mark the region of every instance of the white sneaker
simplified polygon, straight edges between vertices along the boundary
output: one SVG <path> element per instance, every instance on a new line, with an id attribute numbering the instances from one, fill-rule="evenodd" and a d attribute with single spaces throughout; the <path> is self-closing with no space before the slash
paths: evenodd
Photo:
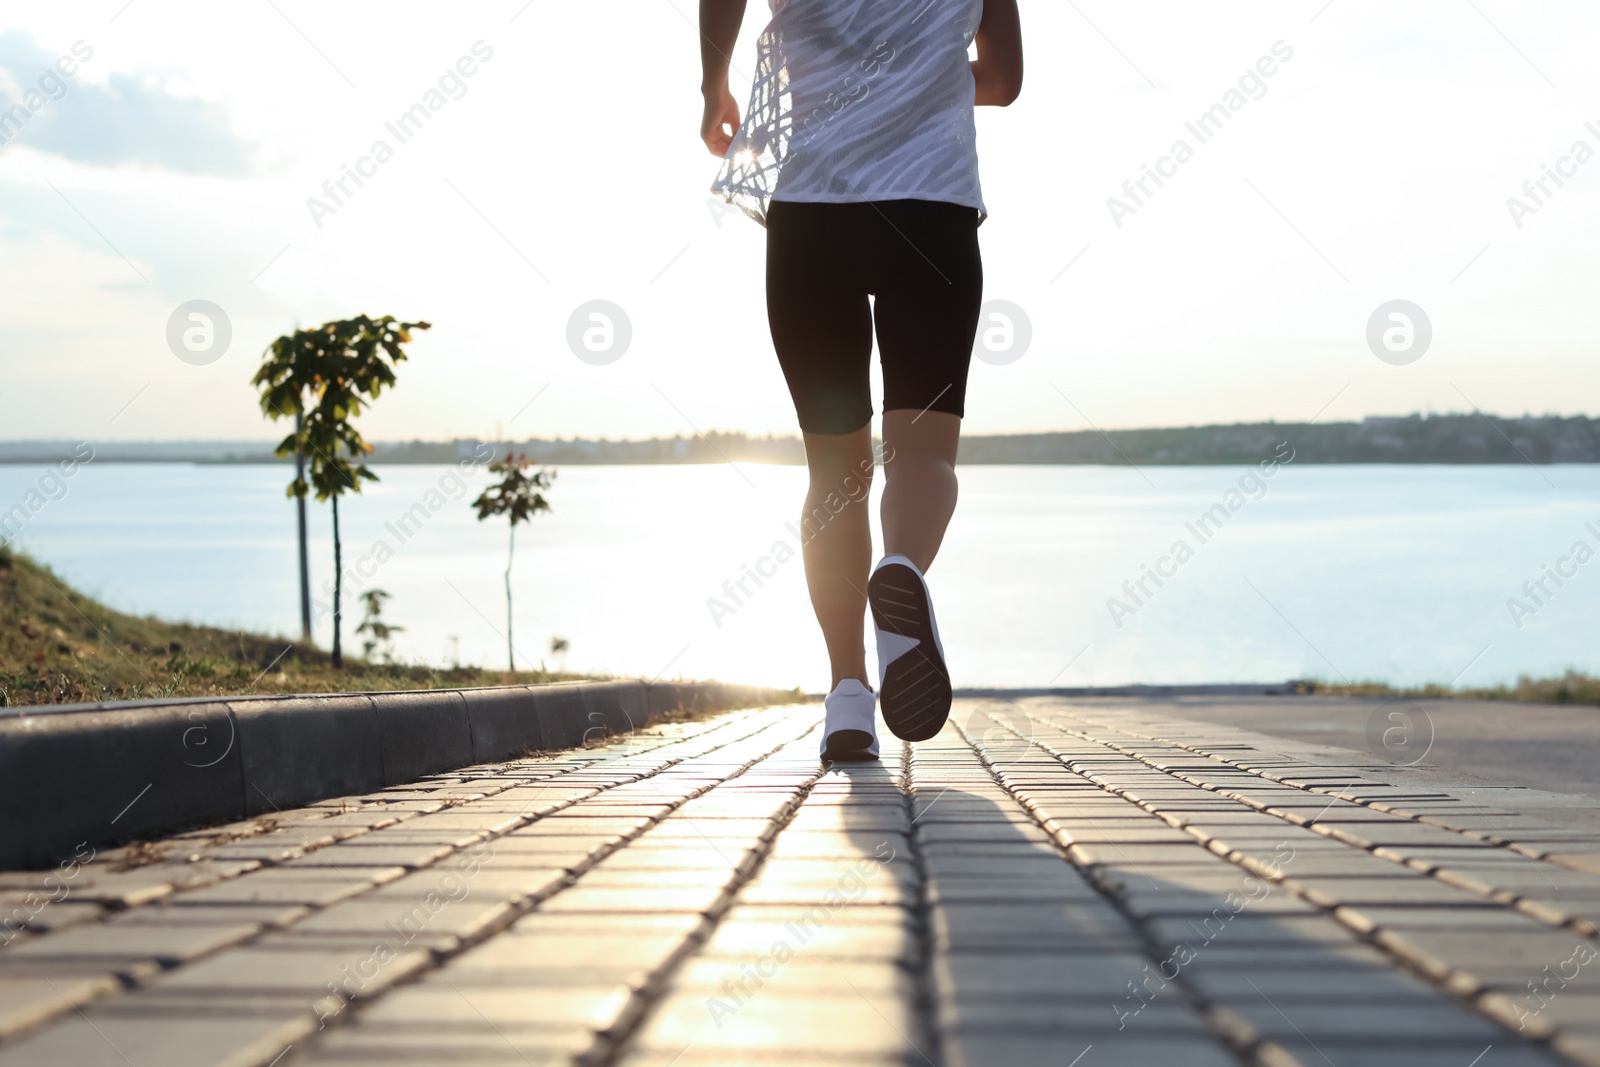
<path id="1" fill-rule="evenodd" d="M 879 744 L 875 730 L 876 695 L 861 681 L 852 678 L 843 680 L 825 699 L 825 719 L 820 756 L 824 762 L 874 760 L 879 759 Z"/>
<path id="2" fill-rule="evenodd" d="M 876 632 L 880 683 L 879 690 L 885 723 L 896 736 L 907 741 L 924 741 L 936 735 L 948 719 L 953 695 L 927 585 L 914 562 L 901 555 L 885 555 L 869 578 L 867 594 Z"/>

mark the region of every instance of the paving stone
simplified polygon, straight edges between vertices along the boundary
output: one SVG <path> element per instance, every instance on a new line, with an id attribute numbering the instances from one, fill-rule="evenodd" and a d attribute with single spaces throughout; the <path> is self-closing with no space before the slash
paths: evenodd
<path id="1" fill-rule="evenodd" d="M 1096 829 L 1073 825 L 1072 821 L 1056 818 L 1051 821 L 1061 826 L 1056 838 L 1063 844 L 1090 844 L 1107 845 L 1111 844 L 1144 845 L 1156 843 L 1169 843 L 1187 845 L 1195 845 L 1195 838 L 1186 832 L 1161 824 L 1136 826 L 1124 828 L 1106 828 Z"/>
<path id="2" fill-rule="evenodd" d="M 1368 1002 L 1376 999 L 1385 1004 L 1439 1004 L 1441 996 L 1434 986 L 1410 974 L 1385 965 L 1339 968 L 1322 966 L 1320 955 L 1300 954 L 1298 960 L 1285 961 L 1287 966 L 1278 968 L 1230 969 L 1214 965 L 1210 955 L 1198 957 L 1194 963 L 1183 970 L 1187 981 L 1202 995 L 1230 1003 L 1241 998 L 1258 997 L 1260 989 L 1267 989 L 1274 1002 L 1284 1005 L 1308 1004 L 1314 1007 L 1351 1001 Z"/>
<path id="3" fill-rule="evenodd" d="M 961 1030 L 944 1038 L 944 1051 L 950 1067 L 1038 1067 L 1043 1064 L 1068 1064 L 1081 1054 L 1083 1067 L 1167 1067 L 1178 1064 L 1188 1067 L 1236 1067 L 1238 1060 L 1214 1039 L 1197 1039 L 1190 1035 L 1162 1037 L 1118 1037 L 1101 1041 L 1065 1039 L 1059 1032 L 1045 1031 L 1020 1035 L 1014 1028 Z"/>
<path id="4" fill-rule="evenodd" d="M 400 867 L 376 868 L 365 867 L 350 871 L 297 868 L 276 868 L 254 872 L 244 877 L 199 889 L 186 891 L 177 899 L 185 903 L 202 904 L 227 904 L 278 903 L 322 906 L 360 893 L 404 875 L 407 871 Z"/>
<path id="5" fill-rule="evenodd" d="M 630 889 L 647 891 L 656 887 L 723 889 L 738 877 L 738 872 L 726 868 L 682 867 L 658 869 L 614 868 L 603 862 L 584 873 L 582 884 L 588 888 Z"/>
<path id="6" fill-rule="evenodd" d="M 270 935 L 251 944 L 215 954 L 163 976 L 158 988 L 167 994 L 214 995 L 315 998 L 326 994 L 330 986 L 347 987 L 356 995 L 373 996 L 397 982 L 424 970 L 432 958 L 422 950 L 373 939 L 314 939 L 285 933 Z"/>
<path id="7" fill-rule="evenodd" d="M 781 947 L 806 960 L 842 960 L 857 959 L 912 960 L 920 955 L 918 937 L 905 912 L 895 909 L 861 908 L 849 909 L 837 920 L 825 913 L 786 913 L 779 909 L 737 907 L 718 925 L 701 956 L 753 961 L 762 956 L 778 954 Z"/>
<path id="8" fill-rule="evenodd" d="M 1507 908 L 1491 905 L 1440 908 L 1426 906 L 1406 907 L 1363 904 L 1351 909 L 1360 919 L 1377 927 L 1399 930 L 1418 929 L 1469 931 L 1515 935 L 1523 932 L 1548 929 L 1535 920 Z"/>
<path id="9" fill-rule="evenodd" d="M 724 897 L 724 889 L 715 885 L 679 886 L 592 886 L 581 882 L 578 886 L 554 897 L 539 906 L 545 913 L 589 912 L 607 914 L 622 912 L 706 912 Z"/>
<path id="10" fill-rule="evenodd" d="M 1280 1046 L 1289 1050 L 1295 1058 L 1292 1062 L 1308 1064 L 1332 1062 L 1345 1067 L 1461 1067 L 1482 1056 L 1476 1067 L 1487 1067 L 1492 1063 L 1497 1067 L 1553 1067 L 1564 1062 L 1533 1046 L 1518 1047 L 1504 1039 L 1475 1045 L 1471 1042 L 1447 1042 L 1434 1037 L 1403 1042 L 1392 1039 L 1382 1044 L 1366 1044 L 1322 1038 L 1313 1046 L 1296 1035 L 1293 1039 L 1285 1039 Z"/>
<path id="11" fill-rule="evenodd" d="M 1358 907 L 1364 905 L 1409 904 L 1469 907 L 1483 903 L 1483 898 L 1467 891 L 1421 875 L 1402 880 L 1328 876 L 1308 876 L 1298 869 L 1288 872 L 1296 885 L 1313 893 L 1315 901 L 1326 906 L 1340 904 Z"/>
<path id="12" fill-rule="evenodd" d="M 638 968 L 665 958 L 706 923 L 698 914 L 644 913 L 609 915 L 578 913 L 553 914 L 536 912 L 519 920 L 508 930 L 451 962 L 452 969 L 461 976 L 478 971 L 520 970 L 530 973 L 558 974 L 567 970 L 605 965 Z"/>
<path id="13" fill-rule="evenodd" d="M 643 817 L 634 818 L 586 817 L 562 812 L 542 818 L 513 832 L 514 837 L 536 837 L 572 835 L 615 842 L 653 824 L 651 819 Z"/>
<path id="14" fill-rule="evenodd" d="M 932 961 L 933 985 L 939 997 L 960 999 L 973 993 L 988 997 L 1027 996 L 1046 989 L 1052 994 L 1115 999 L 1127 993 L 1127 983 L 1142 981 L 1151 962 L 1137 943 L 1129 942 L 1120 949 L 1084 950 L 1068 954 L 1052 952 L 973 951 L 937 952 Z"/>
<path id="15" fill-rule="evenodd" d="M 1285 874 L 1300 878 L 1309 878 L 1319 876 L 1398 880 L 1416 878 L 1417 872 L 1371 854 L 1350 849 L 1330 854 L 1321 854 L 1297 850 L 1293 853 L 1278 854 L 1269 849 L 1251 853 L 1258 859 L 1279 869 Z"/>
<path id="16" fill-rule="evenodd" d="M 671 816 L 650 827 L 649 834 L 654 841 L 669 838 L 687 838 L 696 840 L 730 838 L 741 839 L 753 839 L 768 835 L 774 828 L 764 819 L 696 817 L 686 818 Z"/>
<path id="17" fill-rule="evenodd" d="M 1140 882 L 1116 892 L 1116 899 L 1133 914 L 1143 918 L 1169 917 L 1192 918 L 1217 914 L 1284 915 L 1306 916 L 1320 914 L 1321 910 L 1289 893 L 1286 889 L 1266 883 L 1259 883 L 1253 888 L 1236 887 L 1224 893 L 1211 893 L 1176 890 L 1170 892 L 1145 890 Z"/>
<path id="18" fill-rule="evenodd" d="M 57 1064 L 75 1067 L 126 1067 L 130 1064 L 160 1064 L 164 1067 L 208 1067 L 221 1063 L 264 1063 L 316 1027 L 316 1017 L 302 1004 L 296 1007 L 279 1007 L 226 1013 L 190 1014 L 174 1018 L 132 1016 L 116 1011 L 96 1010 L 94 1021 L 74 1015 L 46 1030 L 0 1048 L 0 1067 L 38 1067 Z"/>
<path id="19" fill-rule="evenodd" d="M 1065 870 L 1058 876 L 1009 879 L 1003 882 L 982 876 L 938 877 L 929 879 L 925 888 L 929 903 L 935 905 L 962 903 L 1020 904 L 1027 903 L 1090 903 L 1098 899 L 1098 893 L 1073 870 Z"/>
<path id="20" fill-rule="evenodd" d="M 146 976 L 161 967 L 170 967 L 250 937 L 260 930 L 259 924 L 246 922 L 220 925 L 199 925 L 180 921 L 139 925 L 128 923 L 99 923 L 36 938 L 8 949 L 0 958 L 0 974 L 30 972 L 49 973 L 55 968 L 92 966 L 130 977 Z"/>
<path id="21" fill-rule="evenodd" d="M 0 972 L 0 1039 L 90 1003 L 98 997 L 118 991 L 121 983 L 109 973 L 72 976 L 63 974 L 28 977 L 9 977 Z"/>
<path id="22" fill-rule="evenodd" d="M 1102 843 L 1095 842 L 1075 843 L 1071 846 L 1074 855 L 1080 864 L 1121 864 L 1154 867 L 1172 864 L 1193 864 L 1198 857 L 1209 854 L 1202 843 L 1189 839 L 1188 843 L 1138 844 L 1114 842 Z"/>
<path id="23" fill-rule="evenodd" d="M 218 860 L 256 860 L 266 863 L 278 863 L 293 859 L 308 852 L 333 843 L 336 839 L 333 834 L 311 835 L 289 830 L 270 834 L 254 839 L 206 847 L 200 850 L 205 857 Z"/>
<path id="24" fill-rule="evenodd" d="M 960 841 L 991 841 L 998 837 L 1016 838 L 1024 841 L 1045 843 L 1051 840 L 1050 835 L 1036 825 L 1005 822 L 984 821 L 931 823 L 919 826 L 916 832 L 919 842 L 930 844 Z"/>
<path id="25" fill-rule="evenodd" d="M 1125 920 L 1106 904 L 1099 902 L 1087 904 L 1020 904 L 1016 905 L 974 904 L 948 904 L 937 908 L 932 918 L 933 943 L 940 949 L 963 951 L 1002 947 L 1015 950 L 1102 951 L 1132 942 L 1135 934 Z"/>
<path id="26" fill-rule="evenodd" d="M 1149 738 L 1163 731 L 1297 781 L 1450 814 L 1445 793 L 1363 755 L 1264 742 L 1166 719 L 1152 701 L 1079 703 L 1041 697 L 1033 737 L 1062 754 L 1000 752 L 1000 783 L 953 728 L 912 750 L 887 737 L 883 762 L 815 775 L 815 708 L 688 723 L 558 761 L 508 761 L 157 841 L 158 862 L 119 871 L 103 860 L 84 870 L 85 925 L 18 937 L 0 955 L 0 1027 L 38 1029 L 0 1047 L 0 1064 L 124 1062 L 92 1025 L 154 1063 L 269 1063 L 292 1044 L 287 1063 L 607 1063 L 685 1067 L 923 1064 L 926 1050 L 947 1067 L 969 1064 L 1205 1064 L 1237 1062 L 1191 1007 L 1191 991 L 1208 999 L 1224 1025 L 1270 1036 L 1258 1063 L 1468 1065 L 1493 1042 L 1480 1067 L 1556 1061 L 1402 965 L 1403 960 L 1484 982 L 1503 1016 L 1578 940 L 1482 895 L 1486 885 L 1523 894 L 1557 916 L 1600 908 L 1597 873 L 1517 856 L 1447 829 L 1293 787 Z M 1600 1063 L 1600 970 L 1570 978 L 1537 1019 L 1578 1062 Z M 1460 824 L 1514 830 L 1542 848 L 1579 839 L 1517 815 L 1509 792 L 1482 796 L 1490 815 Z M 1343 904 L 1347 926 L 1281 886 L 1253 876 L 1244 858 L 1276 866 L 1317 900 Z M 1174 776 L 1258 799 L 1354 838 L 1340 841 Z M 0 903 L 30 888 L 44 872 L 0 877 Z M 1162 977 L 1174 959 L 1150 942 L 1193 947 L 1174 980 Z M 1225 857 L 1163 818 L 1177 818 L 1236 852 Z M 171 942 L 113 962 L 145 935 Z M 1359 939 L 1362 922 L 1379 926 L 1376 945 Z M 1375 855 L 1350 841 L 1393 840 Z M 108 966 L 144 983 L 126 989 Z M 78 930 L 101 939 L 74 951 Z M 1158 815 L 1108 789 L 1127 789 Z M 70 951 L 38 957 L 56 939 Z M 218 932 L 249 941 L 208 944 Z"/>
<path id="27" fill-rule="evenodd" d="M 446 1026 L 435 1023 L 416 1024 L 391 1021 L 379 1027 L 359 1024 L 338 1027 L 321 1036 L 307 1054 L 296 1059 L 295 1064 L 448 1064 L 472 1067 L 542 1067 L 573 1064 L 574 1058 L 596 1046 L 595 1034 L 580 1026 L 539 1027 L 524 1025 L 491 1025 L 481 1020 Z"/>
<path id="28" fill-rule="evenodd" d="M 837 997 L 842 990 L 854 990 L 864 994 L 892 997 L 911 1003 L 916 997 L 916 976 L 893 960 L 815 960 L 802 951 L 798 956 L 768 951 L 749 958 L 703 957 L 690 960 L 672 976 L 671 991 L 723 998 L 744 997 Z"/>
<path id="29" fill-rule="evenodd" d="M 668 849 L 650 848 L 641 842 L 607 856 L 602 865 L 611 872 L 634 872 L 702 870 L 748 873 L 754 867 L 754 852 L 745 848 L 721 851 L 672 848 Z"/>
<path id="30" fill-rule="evenodd" d="M 107 927 L 128 926 L 168 926 L 189 924 L 209 926 L 274 926 L 292 924 L 312 911 L 308 905 L 275 903 L 211 904 L 192 903 L 181 897 L 165 899 L 151 906 L 115 913 L 104 919 Z"/>
<path id="31" fill-rule="evenodd" d="M 862 856 L 838 858 L 818 858 L 788 855 L 770 855 L 758 873 L 761 878 L 785 878 L 800 882 L 840 882 L 890 880 L 914 883 L 922 877 L 911 852 L 905 851 L 897 853 L 885 850 Z"/>
<path id="32" fill-rule="evenodd" d="M 483 892 L 472 894 L 465 883 L 459 883 L 460 896 L 442 888 L 409 887 L 407 891 L 372 894 L 328 907 L 294 925 L 292 937 L 374 938 L 390 943 L 447 952 L 460 940 L 469 940 L 510 920 L 514 913 L 512 899 Z"/>
<path id="33" fill-rule="evenodd" d="M 1124 991 L 1120 997 L 1114 992 L 1100 999 L 1076 997 L 1039 990 L 1028 996 L 988 997 L 975 991 L 959 998 L 940 998 L 935 1005 L 935 1019 L 944 1034 L 989 1030 L 1052 1032 L 1064 1042 L 1074 1039 L 1108 1042 L 1125 1040 L 1131 1037 L 1169 1037 L 1180 1034 L 1202 1042 L 1208 1037 L 1202 1019 L 1181 999 L 1173 996 L 1146 1001 Z"/>
<path id="34" fill-rule="evenodd" d="M 1416 953 L 1479 973 L 1498 973 L 1507 968 L 1526 968 L 1530 977 L 1546 965 L 1568 959 L 1578 941 L 1571 933 L 1530 925 L 1529 929 L 1515 933 L 1499 933 L 1470 927 L 1385 929 L 1378 936 L 1379 943 L 1392 950 L 1406 954 Z"/>
<path id="35" fill-rule="evenodd" d="M 1362 1003 L 1336 1003 L 1281 1005 L 1260 995 L 1251 998 L 1242 994 L 1228 999 L 1229 1010 L 1246 1019 L 1260 1033 L 1287 1043 L 1297 1035 L 1317 1044 L 1336 1043 L 1358 1032 L 1364 1044 L 1375 1045 L 1424 1040 L 1476 1043 L 1476 1050 L 1498 1041 L 1504 1032 L 1499 1026 L 1461 1006 L 1444 1001 L 1390 1005 L 1375 999 Z"/>
<path id="36" fill-rule="evenodd" d="M 616 1062 L 618 1067 L 905 1067 L 914 1061 L 900 1056 L 891 1057 L 842 1055 L 826 1051 L 781 1051 L 753 1052 L 692 1046 L 674 1051 L 659 1049 L 637 1049 L 626 1052 Z M 916 1063 L 925 1062 L 915 1058 Z"/>
<path id="37" fill-rule="evenodd" d="M 1589 874 L 1600 875 L 1600 850 L 1563 849 L 1552 849 L 1546 858 L 1550 862 L 1557 863 Z"/>
<path id="38" fill-rule="evenodd" d="M 380 1027 L 396 1023 L 447 1026 L 485 1022 L 495 1027 L 524 1026 L 562 1030 L 576 1026 L 598 1031 L 614 1025 L 627 1007 L 633 991 L 625 984 L 593 985 L 500 985 L 464 984 L 442 981 L 420 983 L 398 990 L 362 1011 L 362 1026 Z M 440 978 L 449 978 L 448 967 Z"/>
<path id="39" fill-rule="evenodd" d="M 906 855 L 910 846 L 907 836 L 894 834 L 870 834 L 859 840 L 849 835 L 819 832 L 798 832 L 794 834 L 784 833 L 777 838 L 771 853 L 773 858 L 849 859 L 867 858 L 891 852 L 895 855 Z"/>
<path id="40" fill-rule="evenodd" d="M 459 894 L 463 891 L 472 896 L 502 897 L 509 900 L 524 900 L 543 897 L 572 883 L 570 868 L 520 862 L 507 864 L 496 862 L 492 865 L 486 865 L 475 874 L 468 877 L 456 872 L 437 872 L 436 876 L 445 880 L 445 892 Z M 411 895 L 411 887 L 394 883 L 373 891 L 373 896 L 396 895 Z M 431 868 L 413 874 L 424 875 L 433 872 Z"/>
<path id="41" fill-rule="evenodd" d="M 106 910 L 97 903 L 66 900 L 51 902 L 46 897 L 43 902 L 35 901 L 26 907 L 16 906 L 8 908 L 0 904 L 0 946 L 7 944 L 16 931 L 23 929 L 35 932 L 59 931 L 85 923 L 100 920 Z"/>
<path id="42" fill-rule="evenodd" d="M 912 902 L 915 892 L 904 882 L 883 876 L 869 881 L 847 883 L 838 878 L 826 881 L 804 882 L 774 875 L 760 877 L 749 883 L 740 894 L 740 901 L 750 905 L 801 906 L 820 905 L 835 908 L 863 906 L 886 907 L 903 907 Z"/>
<path id="43" fill-rule="evenodd" d="M 438 844 L 384 845 L 368 845 L 357 841 L 334 844 L 283 864 L 283 869 L 385 867 L 398 866 L 412 868 L 425 866 L 449 854 L 452 850 L 451 846 Z"/>
<path id="44" fill-rule="evenodd" d="M 952 854 L 947 849 L 927 855 L 924 862 L 929 875 L 936 878 L 943 876 L 983 876 L 1002 879 L 1034 877 L 1050 877 L 1064 870 L 1071 870 L 1066 861 L 1058 852 L 1027 850 L 1004 856 L 979 856 Z"/>
<path id="45" fill-rule="evenodd" d="M 834 1052 L 845 1056 L 858 1055 L 904 1056 L 913 1053 L 920 1026 L 908 1003 L 901 999 L 868 992 L 828 996 L 789 996 L 758 990 L 753 996 L 736 1000 L 732 997 L 709 998 L 703 993 L 671 994 L 651 1011 L 635 1041 L 638 1048 L 680 1051 L 686 1046 L 727 1049 L 755 1055 L 771 1051 Z"/>

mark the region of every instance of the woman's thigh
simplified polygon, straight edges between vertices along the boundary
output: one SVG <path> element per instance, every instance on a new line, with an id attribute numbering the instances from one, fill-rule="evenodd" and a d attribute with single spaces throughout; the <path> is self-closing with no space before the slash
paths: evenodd
<path id="1" fill-rule="evenodd" d="M 808 434 L 846 434 L 871 423 L 870 369 L 873 322 L 866 285 L 859 268 L 863 256 L 860 205 L 775 202 L 770 205 L 767 222 L 766 286 L 769 324 L 775 349 L 796 408 L 801 429 Z"/>
<path id="2" fill-rule="evenodd" d="M 884 410 L 911 409 L 963 416 L 968 372 L 982 302 L 983 274 L 977 235 L 977 211 L 954 204 L 923 201 L 893 201 L 877 205 L 883 209 L 883 248 L 873 270 L 876 328 L 884 381 Z"/>

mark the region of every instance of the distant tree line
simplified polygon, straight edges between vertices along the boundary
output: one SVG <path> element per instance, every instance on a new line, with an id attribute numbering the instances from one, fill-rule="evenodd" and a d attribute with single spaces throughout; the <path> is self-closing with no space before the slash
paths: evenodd
<path id="1" fill-rule="evenodd" d="M 1360 422 L 1235 424 L 1192 427 L 988 436 L 963 436 L 959 461 L 971 464 L 1231 464 L 1258 461 L 1285 440 L 1296 449 L 1296 464 L 1434 463 L 1438 464 L 1561 463 L 1600 463 L 1600 419 L 1548 417 L 1507 418 L 1476 415 L 1370 417 Z"/>
<path id="2" fill-rule="evenodd" d="M 1285 440 L 1296 449 L 1296 464 L 1435 463 L 1443 464 L 1600 463 L 1600 418 L 1541 416 L 1507 417 L 1451 414 L 1366 418 L 1360 422 L 1290 423 L 1269 422 L 1172 428 L 964 436 L 959 454 L 962 464 L 1231 464 L 1258 461 Z M 728 462 L 804 463 L 803 447 L 798 437 L 712 432 L 704 435 L 638 440 L 560 439 L 490 442 L 498 459 L 520 453 L 533 463 L 554 465 L 685 464 Z M 275 462 L 270 444 L 249 442 L 96 442 L 97 462 L 164 461 L 254 463 Z M 366 462 L 373 464 L 448 464 L 475 453 L 477 439 L 447 441 L 375 442 Z M 41 462 L 70 457 L 73 444 L 59 441 L 0 442 L 0 462 Z"/>

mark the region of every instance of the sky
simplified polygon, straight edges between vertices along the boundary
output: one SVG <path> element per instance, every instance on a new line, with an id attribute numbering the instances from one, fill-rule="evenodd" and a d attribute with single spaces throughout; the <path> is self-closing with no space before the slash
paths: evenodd
<path id="1" fill-rule="evenodd" d="M 515 1 L 455 4 L 138 0 L 25 4 L 0 1 L 0 108 L 20 104 L 0 146 L 0 439 L 275 438 L 248 383 L 265 345 L 294 327 L 364 312 L 428 320 L 394 389 L 361 418 L 368 439 L 668 435 L 717 429 L 791 434 L 795 420 L 766 334 L 761 228 L 709 197 L 717 163 L 698 141 L 699 75 L 693 0 Z M 1020 310 L 1028 347 L 973 363 L 966 428 L 999 433 L 1449 411 L 1588 414 L 1600 396 L 1600 365 L 1593 357 L 1600 275 L 1600 92 L 1600 8 L 1574 0 L 1281 0 L 1228 3 L 1021 0 L 1028 65 L 1023 97 L 1009 109 L 979 109 L 979 153 L 989 218 L 981 230 L 988 299 Z M 1412 361 L 1381 359 L 1367 339 L 1374 312 L 1399 299 L 1423 310 L 1433 339 Z M 627 316 L 603 360 L 568 339 L 595 300 Z M 743 100 L 765 5 L 753 0 L 734 61 L 735 95 Z M 222 309 L 192 341 L 205 358 L 183 351 L 191 300 Z M 1229 116 L 1203 143 L 1187 126 L 1220 102 Z M 419 103 L 428 114 L 403 140 L 388 127 Z M 1149 166 L 1167 171 L 1162 185 L 1124 191 Z"/>

